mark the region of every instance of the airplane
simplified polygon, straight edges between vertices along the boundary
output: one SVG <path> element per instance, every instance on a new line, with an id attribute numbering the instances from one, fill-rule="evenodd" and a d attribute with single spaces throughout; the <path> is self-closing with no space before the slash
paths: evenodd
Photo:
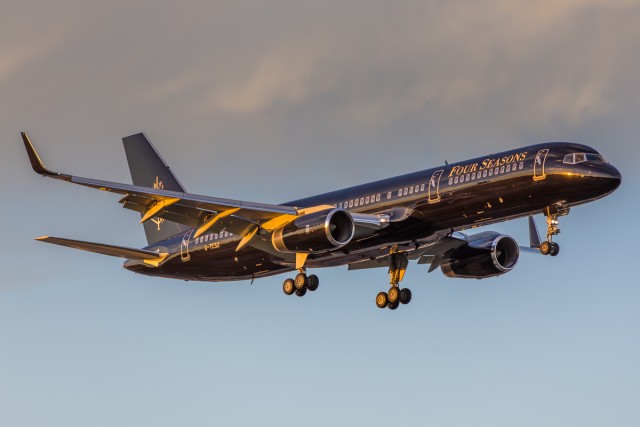
<path id="1" fill-rule="evenodd" d="M 505 274 L 515 267 L 522 251 L 557 256 L 561 247 L 552 238 L 560 233 L 559 218 L 568 214 L 573 207 L 600 199 L 616 190 L 621 183 L 621 173 L 594 149 L 577 143 L 550 142 L 489 155 L 280 204 L 257 203 L 188 193 L 145 135 L 140 133 L 122 138 L 133 185 L 80 177 L 52 171 L 46 168 L 27 134 L 23 132 L 22 137 L 33 171 L 43 176 L 122 195 L 120 202 L 124 208 L 140 213 L 148 244 L 141 249 L 45 236 L 36 240 L 125 259 L 124 268 L 145 275 L 194 281 L 252 280 L 287 272 L 297 272 L 294 278 L 287 278 L 282 285 L 284 294 L 301 296 L 318 289 L 319 279 L 315 274 L 307 275 L 308 269 L 348 265 L 349 270 L 388 267 L 390 289 L 376 294 L 376 307 L 394 310 L 412 300 L 411 290 L 400 286 L 410 260 L 429 265 L 429 273 L 439 268 L 447 277 L 484 279 Z M 493 231 L 468 234 L 461 231 L 495 223 L 528 216 L 530 241 L 528 246 L 519 246 L 513 237 Z M 547 225 L 546 240 L 541 241 L 534 219 L 534 214 L 544 214 Z"/>

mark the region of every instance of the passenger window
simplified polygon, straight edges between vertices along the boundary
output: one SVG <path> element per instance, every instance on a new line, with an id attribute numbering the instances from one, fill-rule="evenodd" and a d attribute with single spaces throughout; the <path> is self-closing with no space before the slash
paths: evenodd
<path id="1" fill-rule="evenodd" d="M 387 199 L 390 199 L 392 195 L 391 191 L 390 193 L 389 191 L 387 194 Z"/>
<path id="2" fill-rule="evenodd" d="M 456 176 L 454 180 L 454 182 L 456 185 L 459 181 L 459 177 Z"/>
<path id="3" fill-rule="evenodd" d="M 524 166 L 524 164 L 525 163 L 521 162 L 519 164 L 519 169 L 522 170 Z"/>
<path id="4" fill-rule="evenodd" d="M 408 194 L 408 188 L 405 188 L 403 191 L 403 195 L 407 196 L 406 195 Z"/>
<path id="5" fill-rule="evenodd" d="M 490 177 L 493 176 L 493 169 L 490 169 L 489 172 L 489 174 L 488 174 Z"/>
<path id="6" fill-rule="evenodd" d="M 449 178 L 449 185 L 452 185 L 453 183 L 453 178 Z"/>
<path id="7" fill-rule="evenodd" d="M 500 169 L 500 173 L 504 173 L 505 169 L 505 168 L 503 165 Z"/>
<path id="8" fill-rule="evenodd" d="M 353 200 L 349 201 L 349 208 L 352 208 L 353 206 Z"/>
<path id="9" fill-rule="evenodd" d="M 369 204 L 370 200 L 370 198 L 368 195 L 365 200 L 365 204 Z"/>
<path id="10" fill-rule="evenodd" d="M 376 194 L 376 202 L 379 202 L 381 197 L 379 193 L 377 196 Z"/>
<path id="11" fill-rule="evenodd" d="M 208 242 L 209 241 L 209 237 L 207 234 L 205 237 L 205 242 Z"/>
<path id="12" fill-rule="evenodd" d="M 421 184 L 420 186 L 420 190 L 421 192 L 425 190 L 425 184 Z"/>
<path id="13" fill-rule="evenodd" d="M 470 180 L 470 174 L 467 174 L 465 180 L 468 181 Z"/>
<path id="14" fill-rule="evenodd" d="M 507 165 L 506 170 L 507 173 L 511 171 L 511 165 L 509 165 L 511 164 Z"/>
<path id="15" fill-rule="evenodd" d="M 475 172 L 471 174 L 471 179 L 474 180 L 476 179 L 476 174 Z"/>
<path id="16" fill-rule="evenodd" d="M 487 177 L 487 170 L 484 170 L 482 174 L 483 177 Z"/>
<path id="17" fill-rule="evenodd" d="M 415 192 L 417 193 L 419 191 L 419 187 L 417 184 L 414 189 Z"/>
<path id="18" fill-rule="evenodd" d="M 398 191 L 398 195 L 399 197 L 402 196 L 402 189 L 399 189 Z"/>
<path id="19" fill-rule="evenodd" d="M 414 190 L 413 186 L 412 188 L 411 186 L 409 189 L 409 194 L 413 194 Z"/>
<path id="20" fill-rule="evenodd" d="M 359 205 L 359 201 L 357 198 L 354 203 L 354 207 L 358 207 Z"/>
<path id="21" fill-rule="evenodd" d="M 360 198 L 360 205 L 364 205 L 364 198 Z"/>

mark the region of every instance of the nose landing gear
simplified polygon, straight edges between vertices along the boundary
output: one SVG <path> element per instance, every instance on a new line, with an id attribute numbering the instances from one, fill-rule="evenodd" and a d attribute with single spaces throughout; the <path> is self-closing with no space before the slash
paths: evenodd
<path id="1" fill-rule="evenodd" d="M 399 285 L 403 278 L 408 264 L 407 254 L 398 252 L 397 246 L 393 246 L 389 258 L 389 268 L 390 282 L 391 286 L 388 292 L 379 292 L 376 297 L 376 305 L 380 308 L 388 308 L 393 311 L 398 308 L 400 304 L 407 304 L 411 301 L 412 295 L 410 290 L 406 288 L 401 289 Z"/>
<path id="2" fill-rule="evenodd" d="M 561 216 L 565 216 L 569 214 L 570 209 L 560 204 L 547 207 L 544 213 L 546 217 L 547 227 L 547 240 L 541 243 L 540 244 L 540 250 L 541 254 L 546 255 L 557 256 L 560 250 L 560 247 L 558 243 L 553 242 L 553 236 L 560 234 L 559 222 L 558 218 Z"/>

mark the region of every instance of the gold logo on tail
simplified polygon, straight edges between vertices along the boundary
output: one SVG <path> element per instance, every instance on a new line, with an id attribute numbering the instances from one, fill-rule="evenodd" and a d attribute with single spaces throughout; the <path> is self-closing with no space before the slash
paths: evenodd
<path id="1" fill-rule="evenodd" d="M 160 181 L 158 176 L 157 175 L 154 183 L 153 186 L 154 189 L 164 189 L 163 181 Z M 160 231 L 161 225 L 164 221 L 164 219 L 159 217 L 155 217 L 150 220 L 157 225 L 157 230 Z"/>

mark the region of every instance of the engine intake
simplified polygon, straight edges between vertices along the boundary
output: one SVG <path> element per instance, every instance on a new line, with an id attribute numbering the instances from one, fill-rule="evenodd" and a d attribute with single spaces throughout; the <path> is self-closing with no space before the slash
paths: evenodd
<path id="1" fill-rule="evenodd" d="M 344 246 L 350 242 L 354 236 L 355 226 L 353 219 L 348 211 L 340 209 L 331 209 L 324 211 L 305 215 L 274 231 L 272 235 L 272 244 L 277 251 L 285 253 L 298 252 L 304 253 L 330 251 Z"/>
<path id="2" fill-rule="evenodd" d="M 517 243 L 512 237 L 491 232 L 487 232 L 473 236 L 467 244 L 457 248 L 447 255 L 440 265 L 442 271 L 447 277 L 468 278 L 474 278 L 479 279 L 497 276 L 512 270 L 518 262 L 520 250 Z"/>

